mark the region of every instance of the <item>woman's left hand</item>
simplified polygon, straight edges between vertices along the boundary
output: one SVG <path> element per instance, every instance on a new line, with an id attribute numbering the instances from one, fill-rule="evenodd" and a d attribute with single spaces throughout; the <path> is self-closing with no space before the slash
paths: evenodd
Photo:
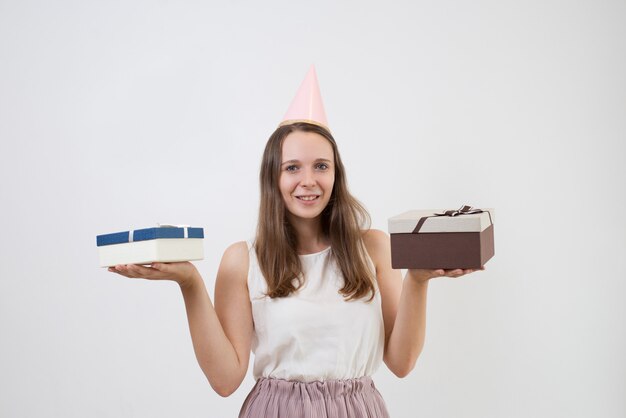
<path id="1" fill-rule="evenodd" d="M 456 278 L 476 271 L 480 271 L 484 270 L 484 266 L 478 269 L 450 269 L 446 270 L 442 269 L 409 269 L 407 272 L 407 277 L 420 283 L 424 283 L 433 278 L 442 277 L 449 277 Z"/>

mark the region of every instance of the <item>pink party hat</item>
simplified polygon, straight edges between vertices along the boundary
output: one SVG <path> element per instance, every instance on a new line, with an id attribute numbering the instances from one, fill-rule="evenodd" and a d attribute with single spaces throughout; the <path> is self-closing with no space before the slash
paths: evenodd
<path id="1" fill-rule="evenodd" d="M 298 122 L 305 122 L 318 125 L 328 129 L 328 124 L 321 96 L 316 73 L 314 66 L 312 65 L 307 74 L 282 121 L 279 126 L 287 125 Z"/>

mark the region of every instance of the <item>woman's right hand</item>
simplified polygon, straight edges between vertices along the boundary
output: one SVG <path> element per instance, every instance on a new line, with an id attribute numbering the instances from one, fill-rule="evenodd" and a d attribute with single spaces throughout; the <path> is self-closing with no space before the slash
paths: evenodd
<path id="1" fill-rule="evenodd" d="M 173 263 L 152 263 L 150 267 L 141 265 L 130 264 L 124 265 L 117 265 L 113 267 L 109 267 L 108 271 L 116 273 L 129 278 L 140 278 L 152 280 L 171 280 L 177 282 L 181 287 L 185 287 L 191 284 L 200 277 L 199 273 L 194 265 L 189 262 L 175 262 Z"/>

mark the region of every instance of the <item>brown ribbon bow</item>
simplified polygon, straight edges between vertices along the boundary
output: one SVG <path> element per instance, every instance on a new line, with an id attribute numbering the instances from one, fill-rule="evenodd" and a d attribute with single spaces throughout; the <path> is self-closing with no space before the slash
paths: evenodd
<path id="1" fill-rule="evenodd" d="M 455 216 L 469 214 L 481 213 L 484 212 L 480 209 L 474 208 L 470 206 L 466 205 L 462 205 L 460 209 L 456 210 L 448 210 L 442 213 L 435 213 L 436 216 L 449 216 L 453 217 Z"/>
<path id="2" fill-rule="evenodd" d="M 431 217 L 446 216 L 454 217 L 457 216 L 464 215 L 481 213 L 485 212 L 483 210 L 466 205 L 462 205 L 458 210 L 447 210 L 442 213 L 436 213 L 432 216 L 422 217 L 418 222 L 418 223 L 412 233 L 418 233 L 421 228 L 426 220 Z M 489 211 L 486 211 L 489 216 L 491 224 L 492 223 L 491 218 Z"/>

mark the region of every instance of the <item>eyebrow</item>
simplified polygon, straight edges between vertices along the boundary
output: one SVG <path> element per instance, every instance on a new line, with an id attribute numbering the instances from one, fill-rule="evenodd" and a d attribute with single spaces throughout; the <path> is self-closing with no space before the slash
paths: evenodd
<path id="1" fill-rule="evenodd" d="M 281 166 L 287 164 L 295 163 L 299 163 L 300 161 L 295 159 L 291 159 L 293 160 L 286 161 L 281 164 Z M 330 160 L 323 158 L 319 158 L 314 161 L 315 162 L 325 162 L 332 163 L 331 160 Z"/>

